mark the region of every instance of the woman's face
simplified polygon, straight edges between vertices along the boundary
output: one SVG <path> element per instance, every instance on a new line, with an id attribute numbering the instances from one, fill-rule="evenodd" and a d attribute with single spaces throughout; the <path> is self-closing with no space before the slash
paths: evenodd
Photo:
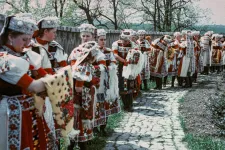
<path id="1" fill-rule="evenodd" d="M 53 41 L 56 37 L 57 34 L 56 33 L 57 29 L 55 28 L 54 28 L 50 30 L 45 29 L 44 34 L 46 40 L 50 42 L 51 41 Z"/>
<path id="2" fill-rule="evenodd" d="M 136 36 L 131 36 L 131 41 L 136 42 L 137 40 Z"/>
<path id="3" fill-rule="evenodd" d="M 81 37 L 82 43 L 88 42 L 93 40 L 93 36 L 92 33 L 84 32 L 82 34 L 81 32 Z"/>
<path id="4" fill-rule="evenodd" d="M 144 35 L 139 35 L 139 39 L 142 40 L 144 40 L 145 35 L 144 37 Z"/>
<path id="5" fill-rule="evenodd" d="M 215 37 L 215 41 L 217 42 L 221 39 L 219 37 Z"/>
<path id="6" fill-rule="evenodd" d="M 9 42 L 8 44 L 13 46 L 16 52 L 20 53 L 23 52 L 23 49 L 28 46 L 28 45 L 30 42 L 32 35 L 22 34 L 23 35 L 19 35 L 15 37 L 14 37 L 11 35 L 9 35 Z"/>
<path id="7" fill-rule="evenodd" d="M 185 41 L 187 38 L 187 37 L 184 33 L 183 38 Z"/>
<path id="8" fill-rule="evenodd" d="M 106 36 L 99 36 L 98 39 L 98 45 L 101 47 L 105 47 L 106 43 Z"/>
<path id="9" fill-rule="evenodd" d="M 177 35 L 176 38 L 179 42 L 181 39 L 181 35 Z"/>

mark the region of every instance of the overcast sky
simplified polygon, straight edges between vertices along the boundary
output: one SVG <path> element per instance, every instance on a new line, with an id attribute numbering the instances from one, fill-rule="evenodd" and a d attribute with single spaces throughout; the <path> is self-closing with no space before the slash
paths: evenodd
<path id="1" fill-rule="evenodd" d="M 209 17 L 211 18 L 211 21 L 206 23 L 207 22 L 202 22 L 205 24 L 210 24 L 225 25 L 225 0 L 202 0 L 199 2 L 196 3 L 200 5 L 198 6 L 203 9 L 206 9 L 207 8 L 211 10 L 211 13 Z"/>

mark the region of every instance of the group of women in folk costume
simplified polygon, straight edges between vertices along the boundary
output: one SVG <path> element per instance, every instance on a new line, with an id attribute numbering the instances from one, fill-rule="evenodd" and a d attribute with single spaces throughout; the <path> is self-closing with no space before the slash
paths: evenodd
<path id="1" fill-rule="evenodd" d="M 65 67 L 67 64 L 67 56 L 60 45 L 54 41 L 56 29 L 58 25 L 56 19 L 46 18 L 41 21 L 42 26 L 37 26 L 35 22 L 30 14 L 19 14 L 15 16 L 10 16 L 6 18 L 4 26 L 1 33 L 0 62 L 0 82 L 1 88 L 0 92 L 1 98 L 0 103 L 1 111 L 0 115 L 2 120 L 1 129 L 2 136 L 0 137 L 1 149 L 57 149 L 57 139 L 63 137 L 67 142 L 69 137 L 74 139 L 79 132 L 73 129 L 73 115 L 74 109 L 73 105 L 72 80 L 71 71 L 70 67 L 63 68 L 62 70 L 57 70 L 61 67 Z M 43 30 L 42 34 L 35 34 L 37 38 L 43 38 L 41 43 L 30 42 L 34 32 L 40 33 L 40 30 Z M 56 48 L 54 50 L 50 50 L 51 46 Z M 53 64 L 58 64 L 58 66 L 51 65 Z M 60 130 L 58 132 L 54 129 Z M 47 43 L 48 46 L 44 47 Z"/>
<path id="2" fill-rule="evenodd" d="M 136 31 L 129 29 L 121 30 L 120 39 L 112 44 L 112 48 L 106 48 L 106 32 L 104 29 L 96 29 L 93 25 L 87 24 L 82 24 L 79 28 L 82 43 L 72 51 L 68 58 L 68 56 L 61 45 L 55 41 L 57 28 L 59 24 L 58 18 L 52 17 L 46 17 L 35 23 L 30 14 L 17 14 L 19 15 L 7 17 L 0 36 L 0 115 L 2 123 L 0 125 L 0 149 L 59 149 L 59 140 L 63 137 L 69 149 L 73 149 L 76 141 L 81 149 L 87 149 L 87 141 L 92 140 L 95 133 L 106 135 L 105 129 L 109 116 L 120 112 L 121 108 L 119 98 L 122 100 L 125 111 L 132 111 L 133 100 L 140 90 L 141 83 L 143 83 L 145 89 L 148 89 L 147 83 L 150 77 L 153 77 L 156 82 L 156 89 L 162 89 L 162 77 L 166 80 L 167 76 L 172 76 L 172 82 L 171 86 L 174 87 L 174 83 L 176 76 L 181 87 L 185 83 L 184 87 L 192 87 L 192 80 L 197 80 L 197 74 L 201 72 L 208 74 L 208 67 L 211 66 L 211 71 L 215 70 L 220 71 L 221 66 L 225 64 L 225 54 L 224 50 L 225 46 L 222 36 L 208 32 L 199 40 L 200 33 L 196 31 L 183 31 L 182 34 L 178 32 L 174 33 L 174 41 L 168 34 L 151 42 L 146 40 L 146 31 L 142 30 Z"/>
<path id="3" fill-rule="evenodd" d="M 212 36 L 211 51 L 210 55 L 211 59 L 210 64 L 211 62 L 210 66 L 211 64 L 211 71 L 213 72 L 217 71 L 218 74 L 220 71 L 220 67 L 223 59 L 222 58 L 222 44 L 220 40 L 222 38 L 221 35 L 217 34 L 213 34 Z"/>
<path id="4" fill-rule="evenodd" d="M 112 49 L 114 53 L 115 57 L 118 62 L 118 70 L 119 86 L 119 90 L 122 102 L 123 102 L 124 106 L 124 110 L 128 111 L 132 111 L 132 110 L 134 95 L 138 90 L 139 89 L 137 80 L 136 80 L 142 69 L 143 63 L 143 57 L 141 52 L 138 48 L 136 43 L 132 42 L 130 39 L 133 33 L 133 30 L 129 29 L 125 29 L 121 31 L 120 39 L 112 44 Z"/>
<path id="5" fill-rule="evenodd" d="M 108 116 L 120 112 L 121 108 L 120 109 L 118 82 L 116 60 L 114 56 L 113 51 L 105 47 L 106 37 L 106 32 L 102 30 L 97 31 L 97 37 L 98 43 L 93 40 L 95 29 L 92 25 L 86 24 L 81 25 L 81 38 L 83 43 L 73 50 L 69 58 L 71 67 L 67 65 L 67 55 L 60 44 L 54 41 L 58 24 L 57 18 L 48 17 L 41 20 L 36 24 L 29 15 L 25 14 L 7 17 L 1 34 L 0 61 L 0 94 L 1 98 L 0 103 L 1 131 L 2 135 L 0 139 L 0 149 L 58 149 L 59 144 L 58 140 L 62 138 L 67 142 L 69 138 L 78 142 L 81 149 L 86 149 L 86 141 L 93 139 L 93 129 L 99 126 L 104 135 Z M 73 142 L 69 148 L 73 148 Z"/>
<path id="6" fill-rule="evenodd" d="M 217 71 L 217 73 L 220 73 L 224 68 L 225 61 L 224 44 L 224 36 L 219 34 L 213 34 L 213 32 L 211 31 L 209 31 L 205 33 L 203 37 L 201 37 L 201 46 L 203 53 L 203 61 L 204 69 L 203 73 L 208 75 L 209 71 L 213 72 Z"/>
<path id="7" fill-rule="evenodd" d="M 158 38 L 153 41 L 151 45 L 150 58 L 150 68 L 151 76 L 154 77 L 155 81 L 156 81 L 156 85 L 155 89 L 162 89 L 162 78 L 167 76 L 168 72 L 167 65 L 167 59 L 166 55 L 168 51 L 168 46 L 172 39 L 171 38 L 169 35 L 165 35 L 164 37 Z"/>
<path id="8" fill-rule="evenodd" d="M 74 97 L 75 105 L 75 129 L 79 129 L 80 133 L 77 140 L 81 149 L 86 149 L 86 143 L 94 137 L 94 133 L 99 133 L 98 127 L 100 127 L 100 131 L 104 136 L 106 133 L 105 129 L 107 122 L 107 118 L 111 115 L 120 112 L 119 91 L 118 86 L 117 67 L 115 58 L 112 50 L 106 47 L 106 31 L 102 29 L 97 30 L 97 35 L 95 35 L 96 29 L 93 25 L 87 24 L 82 24 L 80 28 L 82 44 L 80 45 L 72 51 L 69 57 L 69 60 L 72 66 L 72 69 L 75 86 L 75 99 Z M 72 149 L 74 145 L 72 143 L 68 149 Z M 97 42 L 93 41 L 96 36 Z"/>
<path id="9" fill-rule="evenodd" d="M 37 104 L 34 99 L 33 94 L 42 92 L 46 90 L 44 83 L 41 79 L 34 79 L 27 73 L 34 70 L 38 73 L 41 78 L 47 75 L 47 72 L 42 68 L 41 63 L 42 57 L 31 50 L 24 51 L 24 48 L 28 46 L 33 33 L 37 28 L 36 23 L 32 20 L 26 17 L 21 17 L 11 16 L 6 18 L 4 26 L 1 33 L 0 64 L 0 80 L 1 88 L 0 92 L 1 98 L 0 105 L 1 109 L 1 119 L 2 123 L 0 124 L 1 128 L 0 129 L 2 134 L 0 139 L 1 147 L 0 149 L 43 149 L 54 148 L 55 142 L 53 135 L 46 123 L 43 114 L 37 114 L 38 110 L 36 107 Z"/>

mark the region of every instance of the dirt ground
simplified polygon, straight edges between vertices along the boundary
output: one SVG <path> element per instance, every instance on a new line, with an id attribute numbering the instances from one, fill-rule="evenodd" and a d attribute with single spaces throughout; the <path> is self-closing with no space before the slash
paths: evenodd
<path id="1" fill-rule="evenodd" d="M 179 107 L 180 114 L 184 119 L 185 121 L 187 132 L 198 136 L 206 136 L 219 137 L 219 129 L 215 126 L 214 125 L 211 118 L 211 113 L 208 107 L 210 107 L 210 102 L 209 97 L 210 95 L 215 93 L 216 86 L 217 74 L 212 74 L 208 76 L 200 75 L 198 79 L 197 84 L 193 83 L 193 88 L 189 90 L 189 92 L 184 96 L 184 100 L 180 104 L 180 109 Z"/>

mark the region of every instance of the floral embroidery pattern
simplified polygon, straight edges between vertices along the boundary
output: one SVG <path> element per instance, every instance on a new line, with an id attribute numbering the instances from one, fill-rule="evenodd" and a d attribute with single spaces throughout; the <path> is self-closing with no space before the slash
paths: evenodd
<path id="1" fill-rule="evenodd" d="M 90 92 L 90 88 L 85 88 L 85 86 L 82 90 L 82 108 L 87 111 L 89 109 L 90 105 L 89 103 L 90 103 L 92 99 L 91 98 Z"/>
<path id="2" fill-rule="evenodd" d="M 67 137 L 68 133 L 74 129 L 67 125 L 72 121 L 73 121 L 74 112 L 73 99 L 73 82 L 72 77 L 71 70 L 70 66 L 68 66 L 59 71 L 58 73 L 53 76 L 44 78 L 44 80 L 47 90 L 48 95 L 53 108 L 53 111 L 55 115 L 56 120 L 56 124 L 59 129 L 61 129 L 61 133 L 63 137 Z"/>
<path id="3" fill-rule="evenodd" d="M 7 100 L 8 104 L 9 114 L 9 118 L 8 133 L 8 149 L 13 150 L 20 149 L 20 140 L 21 120 L 21 110 L 19 101 L 15 98 L 10 98 Z"/>
<path id="4" fill-rule="evenodd" d="M 7 54 L 3 52 L 0 52 L 0 73 L 3 73 L 10 70 L 10 68 L 8 62 L 5 57 L 7 57 Z"/>

